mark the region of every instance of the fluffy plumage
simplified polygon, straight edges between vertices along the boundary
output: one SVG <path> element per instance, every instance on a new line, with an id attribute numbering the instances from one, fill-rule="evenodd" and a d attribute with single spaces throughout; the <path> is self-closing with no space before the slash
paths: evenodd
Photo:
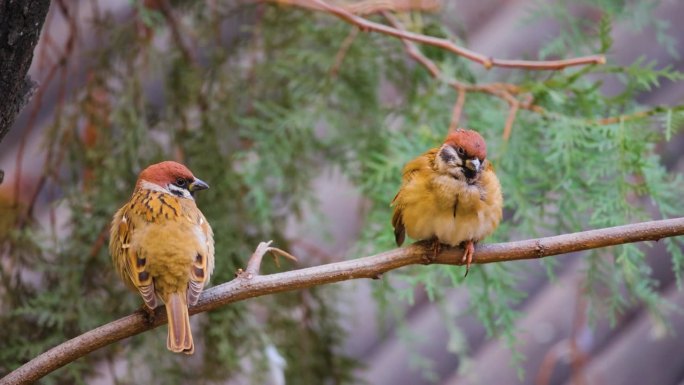
<path id="1" fill-rule="evenodd" d="M 197 208 L 193 196 L 195 191 L 208 188 L 207 184 L 193 176 L 189 169 L 179 163 L 167 161 L 152 165 L 141 172 L 131 199 L 117 211 L 112 222 L 109 247 L 113 262 L 119 275 L 129 288 L 139 291 L 148 309 L 154 309 L 160 304 L 158 298 L 165 303 L 169 323 L 167 348 L 172 351 L 193 354 L 194 346 L 189 321 L 188 306 L 196 303 L 214 268 L 214 245 L 212 229 L 201 211 Z"/>
<path id="2" fill-rule="evenodd" d="M 460 129 L 448 135 L 441 147 L 431 149 L 408 163 L 404 166 L 402 186 L 392 202 L 394 210 L 392 221 L 397 245 L 402 246 L 406 235 L 417 240 L 431 240 L 435 242 L 436 250 L 441 242 L 451 246 L 463 245 L 465 249 L 463 260 L 469 267 L 474 249 L 474 244 L 492 233 L 501 221 L 503 201 L 500 184 L 488 159 L 485 140 L 475 131 Z"/>

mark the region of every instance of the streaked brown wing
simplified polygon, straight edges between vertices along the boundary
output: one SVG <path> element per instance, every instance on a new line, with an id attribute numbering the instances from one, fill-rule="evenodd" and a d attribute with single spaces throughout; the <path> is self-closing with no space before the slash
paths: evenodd
<path id="1" fill-rule="evenodd" d="M 402 170 L 402 185 L 392 201 L 391 205 L 393 208 L 392 225 L 394 229 L 395 241 L 397 246 L 401 246 L 405 240 L 405 226 L 403 222 L 403 205 L 401 201 L 401 195 L 404 188 L 411 183 L 415 175 L 422 169 L 429 167 L 433 167 L 434 159 L 438 150 L 439 149 L 434 148 L 407 163 Z"/>
<path id="2" fill-rule="evenodd" d="M 141 255 L 132 247 L 131 242 L 132 235 L 136 229 L 134 220 L 131 216 L 137 214 L 128 209 L 131 206 L 127 205 L 118 212 L 113 223 L 111 243 L 110 248 L 121 277 L 129 286 L 139 291 L 147 307 L 154 309 L 158 305 L 152 277 L 146 269 L 147 259 L 145 255 Z M 119 257 L 114 257 L 116 253 Z"/>
<path id="3" fill-rule="evenodd" d="M 196 255 L 191 268 L 190 279 L 188 286 L 187 299 L 188 304 L 192 305 L 196 304 L 203 289 L 209 279 L 214 267 L 214 251 L 213 232 L 210 226 L 200 211 L 196 209 L 197 215 L 196 222 L 204 236 L 205 242 L 204 249 Z"/>

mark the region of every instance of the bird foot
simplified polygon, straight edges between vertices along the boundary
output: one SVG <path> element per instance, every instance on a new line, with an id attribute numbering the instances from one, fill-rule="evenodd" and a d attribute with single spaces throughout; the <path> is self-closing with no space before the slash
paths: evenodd
<path id="1" fill-rule="evenodd" d="M 422 258 L 423 264 L 428 265 L 434 263 L 437 257 L 441 250 L 442 245 L 437 238 L 431 240 L 425 241 L 426 245 L 425 248 L 432 248 L 432 253 L 425 253 Z"/>
<path id="2" fill-rule="evenodd" d="M 146 323 L 150 324 L 154 324 L 156 318 L 155 311 L 155 310 L 151 308 L 144 304 L 142 306 L 141 304 L 141 309 L 145 318 Z"/>
<path id="3" fill-rule="evenodd" d="M 462 264 L 463 262 L 466 266 L 466 272 L 463 278 L 467 277 L 469 271 L 470 265 L 471 265 L 473 261 L 474 249 L 474 242 L 471 241 L 467 241 L 462 244 L 462 246 L 464 249 L 464 253 L 461 262 Z"/>

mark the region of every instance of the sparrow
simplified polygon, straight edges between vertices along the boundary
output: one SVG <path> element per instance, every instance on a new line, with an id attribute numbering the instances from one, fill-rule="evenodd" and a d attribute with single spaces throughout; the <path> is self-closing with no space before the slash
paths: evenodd
<path id="1" fill-rule="evenodd" d="M 480 134 L 475 131 L 464 129 L 458 129 L 448 135 L 440 147 L 431 149 L 406 164 L 402 172 L 402 184 L 391 204 L 393 211 L 392 223 L 397 245 L 402 246 L 406 235 L 418 241 L 433 241 L 434 252 L 433 259 L 438 254 L 441 244 L 452 246 L 461 246 L 465 249 L 461 262 L 466 264 L 466 276 L 473 260 L 474 244 L 491 234 L 496 229 L 502 217 L 503 198 L 499 181 L 490 162 L 486 158 L 487 154 L 486 143 Z"/>
<path id="2" fill-rule="evenodd" d="M 119 276 L 128 287 L 139 292 L 147 308 L 151 311 L 161 304 L 159 300 L 165 304 L 168 321 L 167 348 L 173 352 L 194 353 L 194 345 L 189 320 L 188 305 L 195 305 L 214 268 L 214 243 L 212 230 L 204 215 L 197 207 L 194 198 L 194 192 L 210 187 L 183 165 L 169 160 L 146 167 L 139 175 L 131 199 L 115 213 L 111 226 L 109 248 L 114 266 Z"/>

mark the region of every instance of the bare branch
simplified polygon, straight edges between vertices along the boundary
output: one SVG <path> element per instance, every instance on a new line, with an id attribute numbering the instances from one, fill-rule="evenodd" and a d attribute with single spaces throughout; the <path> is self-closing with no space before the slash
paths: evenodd
<path id="1" fill-rule="evenodd" d="M 360 278 L 375 278 L 388 271 L 409 265 L 422 264 L 427 255 L 432 255 L 432 249 L 417 243 L 404 248 L 390 250 L 373 256 L 268 275 L 253 274 L 249 279 L 236 279 L 209 289 L 202 296 L 197 305 L 190 308 L 190 314 L 205 312 L 231 303 L 259 296 L 312 287 L 325 284 Z M 477 246 L 474 263 L 479 264 L 541 258 L 549 256 L 634 242 L 659 240 L 663 238 L 684 235 L 684 217 L 672 219 L 653 221 L 536 239 Z M 142 310 L 87 332 L 53 348 L 35 358 L 0 380 L 0 385 L 28 384 L 34 382 L 55 370 L 93 351 L 128 337 L 136 335 L 166 323 L 166 314 L 163 308 L 156 308 L 153 323 L 148 323 L 146 316 Z M 440 264 L 459 265 L 463 251 L 459 248 L 444 248 L 434 261 Z M 262 242 L 248 263 L 247 269 L 257 271 L 262 257 L 270 248 L 270 243 Z"/>
<path id="2" fill-rule="evenodd" d="M 239 274 L 239 276 L 249 278 L 259 275 L 260 267 L 263 256 L 269 251 L 270 245 L 273 241 L 266 242 L 261 242 L 257 247 L 255 251 L 250 258 L 248 262 L 247 267 L 245 271 L 246 274 Z"/>
<path id="3" fill-rule="evenodd" d="M 568 67 L 592 64 L 605 64 L 605 55 L 593 55 L 569 59 L 546 61 L 513 60 L 492 58 L 479 53 L 457 45 L 449 40 L 425 35 L 399 29 L 382 24 L 376 23 L 356 15 L 341 7 L 329 4 L 322 0 L 289 0 L 287 4 L 307 8 L 320 9 L 358 27 L 363 31 L 371 31 L 385 34 L 391 36 L 441 48 L 480 64 L 488 69 L 492 67 L 515 68 L 538 70 L 560 70 Z M 269 1 L 281 3 L 281 0 L 267 0 Z"/>
<path id="4" fill-rule="evenodd" d="M 503 134 L 503 140 L 506 141 L 509 139 L 512 131 L 512 127 L 514 123 L 516 115 L 520 105 L 517 101 L 514 103 L 510 104 L 509 108 L 509 112 L 505 124 Z"/>
<path id="5" fill-rule="evenodd" d="M 269 252 L 273 255 L 276 264 L 279 268 L 278 256 L 282 256 L 296 262 L 297 258 L 282 249 L 270 246 L 273 241 L 272 240 L 267 242 L 261 242 L 256 249 L 248 261 L 247 267 L 245 270 L 239 269 L 236 275 L 239 278 L 246 279 L 250 279 L 259 274 L 261 264 L 264 255 Z"/>
<path id="6" fill-rule="evenodd" d="M 437 11 L 441 5 L 439 0 L 422 0 L 418 1 L 410 0 L 362 0 L 357 2 L 341 3 L 338 6 L 356 15 L 368 15 L 384 11 L 405 12 L 413 11 L 430 12 Z M 321 7 L 310 1 L 302 0 L 277 0 L 278 4 L 298 6 L 314 10 L 323 11 Z"/>
<path id="7" fill-rule="evenodd" d="M 452 110 L 452 114 L 449 129 L 450 133 L 455 131 L 459 126 L 465 102 L 466 92 L 465 88 L 461 87 L 457 87 L 458 97 L 457 95 L 457 100 Z"/>
<path id="8" fill-rule="evenodd" d="M 531 99 L 526 103 L 522 103 L 515 97 L 520 91 L 518 87 L 512 84 L 506 83 L 494 83 L 479 85 L 474 85 L 468 84 L 452 79 L 443 79 L 442 72 L 434 62 L 422 54 L 416 45 L 411 41 L 405 38 L 401 39 L 409 56 L 426 68 L 433 78 L 444 81 L 452 87 L 456 89 L 458 96 L 453 108 L 448 132 L 452 132 L 458 128 L 465 101 L 467 91 L 487 93 L 504 100 L 509 104 L 509 113 L 504 126 L 503 134 L 504 140 L 508 140 L 510 136 L 512 128 L 518 109 L 522 107 L 532 111 L 539 112 L 532 103 Z M 401 23 L 390 13 L 382 11 L 382 14 L 393 27 L 401 31 L 405 30 Z"/>
<path id="9" fill-rule="evenodd" d="M 359 32 L 359 28 L 352 27 L 349 34 L 342 43 L 335 57 L 333 65 L 329 71 L 330 75 L 334 77 L 337 76 L 338 72 L 347 53 Z"/>

